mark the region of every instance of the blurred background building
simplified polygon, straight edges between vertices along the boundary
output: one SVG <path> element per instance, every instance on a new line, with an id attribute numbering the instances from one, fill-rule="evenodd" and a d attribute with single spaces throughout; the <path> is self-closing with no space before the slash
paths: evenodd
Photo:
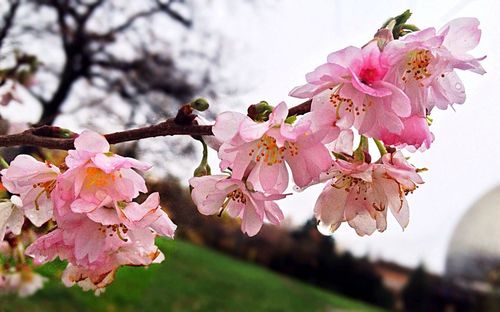
<path id="1" fill-rule="evenodd" d="M 487 293 L 498 292 L 500 283 L 500 227 L 498 223 L 500 219 L 500 186 L 488 192 L 472 205 L 462 218 L 455 228 L 449 247 L 446 262 L 445 277 L 468 288 Z"/>

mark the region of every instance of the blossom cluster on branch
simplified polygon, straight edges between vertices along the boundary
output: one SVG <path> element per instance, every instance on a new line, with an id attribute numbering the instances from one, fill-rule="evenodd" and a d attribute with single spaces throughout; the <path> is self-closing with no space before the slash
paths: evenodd
<path id="1" fill-rule="evenodd" d="M 142 171 L 149 170 L 150 166 L 134 159 L 120 156 L 110 152 L 110 146 L 103 136 L 90 131 L 84 131 L 75 141 L 75 149 L 69 151 L 64 164 L 58 167 L 46 162 L 41 162 L 30 156 L 21 154 L 12 161 L 8 169 L 1 170 L 2 184 L 10 193 L 15 194 L 9 201 L 11 208 L 2 210 L 4 214 L 2 229 L 19 235 L 25 217 L 38 228 L 49 221 L 53 222 L 50 232 L 37 238 L 26 250 L 26 254 L 34 259 L 35 263 L 40 264 L 59 258 L 68 261 L 68 265 L 63 274 L 62 278 L 65 285 L 70 286 L 76 283 L 85 290 L 92 289 L 98 293 L 113 280 L 116 269 L 123 265 L 144 266 L 162 261 L 165 257 L 155 244 L 155 237 L 159 235 L 173 238 L 176 227 L 160 206 L 158 193 L 152 193 L 141 204 L 133 201 L 140 193 L 147 193 L 145 180 L 136 170 Z"/>
<path id="2" fill-rule="evenodd" d="M 327 55 L 327 61 L 306 75 L 306 84 L 293 89 L 289 95 L 307 100 L 303 104 L 289 109 L 283 101 L 274 107 L 265 102 L 250 106 L 247 114 L 228 112 L 219 113 L 213 127 L 193 114 L 193 109 L 204 110 L 209 106 L 202 99 L 183 106 L 176 117 L 157 125 L 104 135 L 87 130 L 78 135 L 56 127 L 34 128 L 19 134 L 0 136 L 0 146 L 27 145 L 70 150 L 62 165 L 40 161 L 29 155 L 20 154 L 0 172 L 3 186 L 10 195 L 0 203 L 0 234 L 1 246 L 0 291 L 29 295 L 42 286 L 44 278 L 33 272 L 30 265 L 39 265 L 58 258 L 68 262 L 62 277 L 65 286 L 75 285 L 99 293 L 113 280 L 116 270 L 122 266 L 145 266 L 163 261 L 163 254 L 155 244 L 155 236 L 173 237 L 176 227 L 161 207 L 158 193 L 149 194 L 142 203 L 136 202 L 139 194 L 148 192 L 144 178 L 138 173 L 148 170 L 151 166 L 134 159 L 111 153 L 109 144 L 162 135 L 188 134 L 203 143 L 203 158 L 190 181 L 192 199 L 201 214 L 208 215 L 227 215 L 241 219 L 241 230 L 249 236 L 256 235 L 265 221 L 278 225 L 285 217 L 276 202 L 293 194 L 288 192 L 290 179 L 299 191 L 320 183 L 325 185 L 313 209 L 320 231 L 330 234 L 345 222 L 361 236 L 387 229 L 387 213 L 391 213 L 403 229 L 408 225 L 410 215 L 406 196 L 423 183 L 419 169 L 412 165 L 402 151 L 424 151 L 431 146 L 435 136 L 430 130 L 433 108 L 444 109 L 465 102 L 465 89 L 455 70 L 464 70 L 485 74 L 479 59 L 468 54 L 480 41 L 479 22 L 474 18 L 457 18 L 438 30 L 431 28 L 420 30 L 406 23 L 410 13 L 406 12 L 387 22 L 368 43 L 360 48 L 351 46 Z M 217 151 L 221 173 L 213 176 L 207 161 L 208 145 Z M 370 145 L 378 149 L 379 156 L 370 152 Z M 33 259 L 33 263 L 25 259 L 25 254 Z"/>
<path id="3" fill-rule="evenodd" d="M 310 111 L 300 118 L 289 116 L 285 102 L 273 107 L 263 102 L 253 107 L 249 116 L 234 112 L 226 112 L 219 115 L 213 128 L 214 135 L 221 147 L 217 147 L 221 170 L 226 170 L 226 175 L 194 177 L 190 182 L 193 188 L 192 197 L 202 214 L 219 214 L 225 210 L 230 216 L 242 218 L 242 231 L 251 236 L 257 233 L 265 220 L 277 225 L 283 218 L 283 214 L 274 201 L 285 197 L 289 179 L 289 169 L 296 187 L 302 189 L 314 184 L 326 182 L 313 210 L 321 229 L 331 233 L 346 221 L 360 236 L 386 230 L 389 210 L 404 229 L 409 223 L 409 212 L 406 195 L 423 182 L 418 169 L 411 165 L 403 155 L 402 148 L 413 151 L 429 149 L 434 137 L 429 129 L 433 108 L 446 109 L 454 104 L 462 104 L 465 100 L 464 86 L 454 70 L 468 70 L 482 75 L 485 71 L 478 62 L 484 58 L 476 58 L 467 53 L 479 43 L 480 36 L 479 23 L 475 18 L 459 18 L 448 23 L 438 31 L 433 28 L 415 31 L 413 27 L 396 24 L 397 18 L 379 30 L 373 39 L 361 48 L 351 46 L 329 54 L 327 61 L 306 75 L 307 84 L 294 88 L 289 95 L 311 100 Z M 372 138 L 380 153 L 380 158 L 376 159 L 369 151 L 368 138 Z M 359 135 L 359 146 L 353 150 L 355 135 Z M 409 32 L 402 37 L 394 39 L 400 35 L 398 31 Z"/>

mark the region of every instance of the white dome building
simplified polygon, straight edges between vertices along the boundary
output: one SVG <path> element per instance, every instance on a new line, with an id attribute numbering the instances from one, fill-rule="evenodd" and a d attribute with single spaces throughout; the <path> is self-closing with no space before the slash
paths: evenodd
<path id="1" fill-rule="evenodd" d="M 455 229 L 450 242 L 446 262 L 446 277 L 458 282 L 479 286 L 480 285 L 486 286 L 488 282 L 494 279 L 498 282 L 500 278 L 500 235 L 500 185 L 483 196 L 467 211 L 458 224 Z"/>

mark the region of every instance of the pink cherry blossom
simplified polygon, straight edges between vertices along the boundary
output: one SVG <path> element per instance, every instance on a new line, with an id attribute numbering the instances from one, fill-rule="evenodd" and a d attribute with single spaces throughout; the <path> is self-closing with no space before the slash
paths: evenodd
<path id="1" fill-rule="evenodd" d="M 291 90 L 290 95 L 301 98 L 313 98 L 311 111 L 320 110 L 329 110 L 335 113 L 337 121 L 335 125 L 343 129 L 347 129 L 354 125 L 360 133 L 370 136 L 383 130 L 398 134 L 403 130 L 402 118 L 410 116 L 410 102 L 407 96 L 396 86 L 384 80 L 389 68 L 389 60 L 381 52 L 375 39 L 361 49 L 352 46 L 328 55 L 328 63 L 322 65 L 306 76 L 308 84 Z"/>
<path id="2" fill-rule="evenodd" d="M 397 40 L 391 41 L 384 49 L 383 53 L 392 65 L 386 79 L 390 82 L 395 84 L 407 94 L 412 104 L 412 114 L 422 117 L 430 113 L 434 107 L 444 109 L 453 104 L 461 104 L 465 102 L 465 89 L 454 69 L 468 70 L 480 74 L 486 73 L 479 62 L 485 57 L 475 58 L 467 53 L 477 46 L 480 40 L 481 32 L 478 27 L 480 22 L 474 18 L 459 18 L 451 21 L 438 31 L 433 28 L 429 28 L 409 34 Z"/>
<path id="3" fill-rule="evenodd" d="M 410 150 L 420 149 L 421 151 L 428 149 L 434 140 L 434 135 L 430 131 L 426 118 L 414 115 L 402 120 L 404 126 L 403 130 L 400 134 L 396 134 L 385 131 L 383 131 L 375 136 L 383 141 L 385 145 L 392 145 L 401 148 L 406 147 Z"/>
<path id="4" fill-rule="evenodd" d="M 94 222 L 86 217 L 85 214 L 76 214 L 68 211 L 61 219 L 55 211 L 58 222 L 58 228 L 39 238 L 27 248 L 26 254 L 34 258 L 35 263 L 39 264 L 54 260 L 57 257 L 70 263 L 69 270 L 63 277 L 66 284 L 77 283 L 81 286 L 88 286 L 91 280 L 96 287 L 92 290 L 101 289 L 111 282 L 113 278 L 105 277 L 123 265 L 143 266 L 162 261 L 164 257 L 154 242 L 156 235 L 149 227 L 129 229 L 122 224 L 104 225 Z M 74 273 L 76 266 L 78 274 Z M 107 283 L 102 283 L 103 279 Z"/>
<path id="5" fill-rule="evenodd" d="M 59 177 L 57 186 L 59 196 L 56 200 L 70 202 L 71 210 L 76 213 L 92 213 L 100 207 L 110 206 L 119 201 L 129 201 L 138 196 L 140 192 L 147 192 L 145 181 L 134 169 L 147 170 L 150 166 L 132 158 L 124 157 L 109 152 L 109 145 L 104 137 L 94 132 L 84 131 L 75 141 L 75 150 L 70 150 L 66 160 L 68 170 Z"/>
<path id="6" fill-rule="evenodd" d="M 223 175 L 213 175 L 211 176 L 195 177 L 190 179 L 190 184 L 193 188 L 191 196 L 200 213 L 207 215 L 219 214 L 225 210 L 231 217 L 236 218 L 238 217 L 242 219 L 241 230 L 249 236 L 253 236 L 258 233 L 265 219 L 273 224 L 279 224 L 284 218 L 282 211 L 274 201 L 286 197 L 286 195 L 282 194 L 267 195 L 253 190 L 247 186 L 249 182 L 244 182 L 240 180 Z"/>
<path id="7" fill-rule="evenodd" d="M 163 254 L 154 244 L 154 234 L 147 230 L 134 231 L 128 235 L 132 243 L 124 245 L 118 250 L 109 254 L 104 258 L 100 258 L 93 263 L 86 265 L 79 265 L 69 264 L 63 273 L 62 278 L 63 283 L 68 287 L 76 284 L 85 291 L 92 290 L 97 296 L 104 291 L 106 286 L 113 282 L 116 270 L 121 266 L 146 266 L 155 263 L 160 263 L 165 259 Z"/>
<path id="8" fill-rule="evenodd" d="M 70 202 L 58 201 L 54 216 L 58 226 L 55 230 L 39 238 L 28 248 L 27 253 L 34 257 L 37 262 L 46 262 L 57 257 L 67 260 L 74 265 L 87 267 L 94 266 L 96 262 L 102 266 L 110 265 L 114 267 L 117 263 L 113 264 L 114 258 L 110 258 L 118 252 L 131 251 L 135 249 L 152 250 L 154 246 L 154 238 L 157 234 L 173 238 L 176 227 L 159 205 L 159 198 L 158 193 L 153 193 L 141 204 L 120 202 L 112 206 L 102 206 L 89 213 L 73 213 Z M 59 197 L 57 188 L 54 192 L 54 197 Z M 120 261 L 118 265 L 124 265 Z"/>
<path id="9" fill-rule="evenodd" d="M 405 194 L 414 190 L 418 184 L 423 183 L 415 168 L 407 163 L 401 152 L 384 155 L 381 163 L 368 164 L 364 162 L 337 160 L 330 172 L 331 180 L 325 187 L 318 199 L 314 209 L 316 218 L 320 221 L 320 228 L 325 228 L 330 232 L 335 231 L 342 222 L 346 222 L 355 229 L 358 235 L 370 235 L 376 230 L 383 232 L 387 226 L 387 210 L 389 209 L 403 229 L 407 226 L 409 219 L 409 210 Z"/>
<path id="10" fill-rule="evenodd" d="M 7 231 L 11 232 L 16 235 L 19 235 L 21 232 L 22 226 L 24 222 L 24 217 L 22 209 L 21 211 L 22 203 L 20 198 L 16 196 L 12 196 L 10 200 L 5 200 L 0 202 L 0 242 L 4 239 L 5 234 Z"/>
<path id="11" fill-rule="evenodd" d="M 85 291 L 93 291 L 95 295 L 99 295 L 105 291 L 105 287 L 112 283 L 114 281 L 116 270 L 109 271 L 102 274 L 82 267 L 75 266 L 71 264 L 68 264 L 61 277 L 62 281 L 66 287 L 70 287 L 76 284 Z"/>
<path id="12" fill-rule="evenodd" d="M 2 183 L 7 190 L 14 194 L 19 194 L 22 202 L 22 209 L 26 217 L 36 226 L 40 226 L 52 218 L 53 210 L 53 203 L 51 198 L 51 194 L 56 184 L 56 180 L 60 173 L 59 168 L 51 164 L 38 161 L 34 158 L 28 155 L 18 155 L 10 164 L 9 169 L 4 169 L 0 172 L 2 176 Z"/>
<path id="13" fill-rule="evenodd" d="M 305 119 L 291 125 L 285 122 L 288 112 L 285 102 L 281 103 L 273 111 L 266 122 L 255 122 L 248 117 L 237 113 L 223 113 L 217 120 L 213 130 L 216 137 L 223 142 L 219 150 L 219 157 L 221 161 L 221 169 L 232 168 L 232 178 L 239 179 L 246 177 L 256 190 L 275 193 L 282 193 L 288 185 L 288 172 L 286 164 L 290 167 L 295 183 L 299 186 L 305 186 L 318 179 L 321 172 L 326 170 L 330 167 L 332 159 L 327 149 L 322 142 L 328 131 L 311 131 L 311 122 Z"/>
<path id="14" fill-rule="evenodd" d="M 401 185 L 402 191 L 407 192 L 412 192 L 418 187 L 417 184 L 423 184 L 424 182 L 418 173 L 416 168 L 410 164 L 408 162 L 400 150 L 396 152 L 385 154 L 381 159 L 382 163 L 376 165 L 384 169 L 385 173 L 391 178 Z"/>
<path id="15" fill-rule="evenodd" d="M 26 253 L 35 259 L 35 263 L 43 263 L 58 258 L 69 261 L 69 265 L 62 277 L 66 285 L 77 284 L 85 289 L 92 289 L 98 293 L 113 280 L 114 272 L 121 266 L 127 265 L 142 266 L 163 260 L 163 256 L 154 242 L 155 236 L 160 235 L 173 238 L 176 226 L 161 208 L 158 193 L 150 194 L 142 204 L 131 201 L 142 192 L 147 192 L 145 181 L 134 169 L 147 170 L 149 166 L 131 158 L 122 157 L 109 152 L 109 145 L 105 138 L 93 132 L 85 131 L 75 141 L 75 150 L 70 150 L 66 159 L 67 170 L 58 176 L 51 194 L 55 207 L 53 216 L 58 226 L 55 230 L 39 238 L 27 248 Z"/>
<path id="16" fill-rule="evenodd" d="M 129 203 L 124 206 L 120 203 L 115 206 L 118 218 L 118 220 L 128 228 L 132 229 L 149 227 L 162 236 L 173 238 L 176 226 L 170 219 L 166 213 L 161 208 L 159 194 L 156 192 L 149 195 L 147 199 L 141 204 L 134 202 Z M 108 209 L 103 207 L 101 210 Z"/>
<path id="17" fill-rule="evenodd" d="M 317 101 L 313 101 L 312 106 L 312 111 L 304 115 L 301 120 L 303 122 L 310 122 L 312 132 L 320 132 L 325 134 L 322 140 L 322 143 L 326 144 L 327 148 L 331 151 L 338 153 L 352 154 L 354 135 L 353 131 L 349 129 L 350 125 L 345 123 L 347 119 L 338 119 L 337 111 L 332 109 L 331 108 L 331 102 L 319 100 Z M 318 98 L 322 97 L 326 92 L 318 96 Z"/>
<path id="18" fill-rule="evenodd" d="M 0 272 L 0 293 L 12 293 L 17 295 L 22 298 L 32 295 L 40 289 L 47 280 L 48 279 L 35 272 L 27 266 L 22 266 L 19 270 L 3 272 Z"/>

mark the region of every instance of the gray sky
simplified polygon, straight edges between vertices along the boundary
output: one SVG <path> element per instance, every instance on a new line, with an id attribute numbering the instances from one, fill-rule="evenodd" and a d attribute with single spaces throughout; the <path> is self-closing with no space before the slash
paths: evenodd
<path id="1" fill-rule="evenodd" d="M 410 21 L 421 28 L 433 26 L 438 29 L 450 19 L 465 16 L 477 17 L 481 21 L 482 38 L 479 48 L 473 52 L 475 56 L 489 55 L 482 64 L 488 73 L 483 76 L 467 73 L 459 73 L 465 85 L 467 94 L 467 103 L 452 110 L 434 112 L 432 130 L 436 137 L 431 149 L 424 153 L 405 153 L 417 167 L 426 167 L 430 170 L 422 174 L 426 183 L 408 198 L 411 214 L 409 227 L 403 232 L 391 216 L 388 231 L 368 237 L 359 237 L 345 224 L 333 235 L 340 246 L 359 255 L 367 254 L 374 258 L 381 258 L 413 266 L 422 262 L 431 270 L 438 272 L 443 270 L 447 245 L 455 225 L 466 210 L 477 199 L 500 182 L 500 142 L 495 135 L 500 129 L 500 102 L 496 95 L 500 86 L 500 64 L 495 52 L 500 51 L 500 29 L 494 13 L 500 12 L 500 1 L 476 1 L 348 1 L 318 0 L 270 1 L 256 8 L 246 5 L 238 5 L 233 1 L 212 1 L 195 1 L 196 5 L 212 12 L 198 18 L 210 19 L 200 23 L 210 31 L 221 31 L 230 39 L 231 45 L 225 50 L 227 63 L 224 74 L 241 90 L 235 94 L 221 94 L 215 105 L 243 112 L 246 108 L 242 103 L 255 103 L 264 99 L 274 104 L 284 100 L 291 106 L 301 101 L 287 97 L 290 88 L 304 83 L 304 75 L 326 60 L 329 53 L 349 45 L 362 46 L 388 17 L 396 15 L 409 8 L 414 14 Z M 286 216 L 298 224 L 311 217 L 314 203 L 322 187 L 317 186 L 279 202 Z M 19 110 L 24 106 L 12 105 L 6 108 L 0 106 L 0 113 L 5 116 L 20 117 Z M 38 113 L 32 105 L 24 103 L 33 115 Z M 215 153 L 211 154 L 212 164 L 216 169 Z"/>

